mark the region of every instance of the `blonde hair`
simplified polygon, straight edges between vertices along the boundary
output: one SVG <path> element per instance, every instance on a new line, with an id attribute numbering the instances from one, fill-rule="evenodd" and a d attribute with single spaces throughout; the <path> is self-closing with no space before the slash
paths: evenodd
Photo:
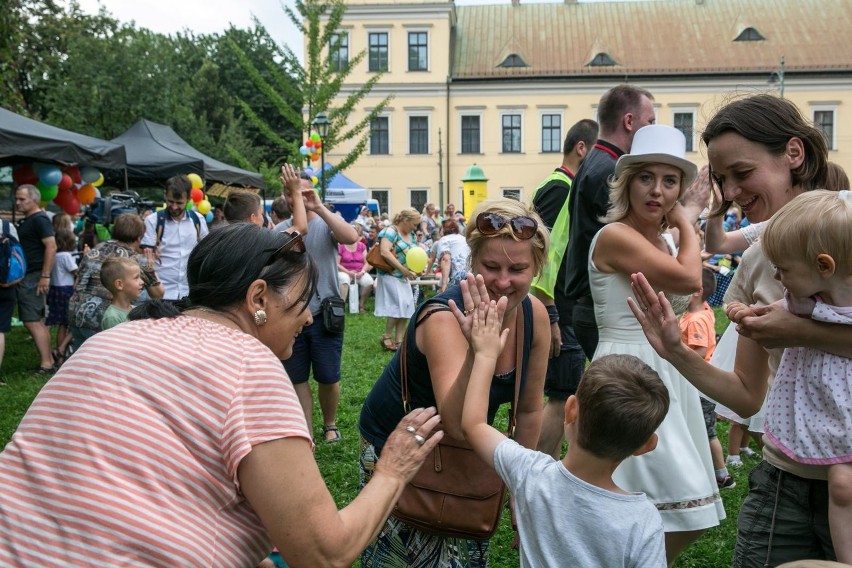
<path id="1" fill-rule="evenodd" d="M 789 202 L 771 218 L 764 229 L 761 238 L 762 248 L 769 261 L 781 265 L 785 259 L 796 259 L 815 266 L 817 256 L 821 254 L 829 254 L 835 262 L 839 273 L 844 275 L 852 274 L 852 193 L 847 191 L 813 190 L 801 194 Z"/>
<path id="2" fill-rule="evenodd" d="M 465 236 L 471 252 L 470 257 L 472 263 L 476 261 L 486 240 L 492 238 L 511 238 L 515 240 L 520 240 L 514 235 L 510 224 L 505 224 L 495 235 L 484 235 L 476 228 L 476 220 L 479 215 L 486 213 L 494 213 L 508 219 L 521 216 L 526 216 L 535 220 L 538 225 L 536 234 L 530 239 L 536 276 L 540 275 L 545 263 L 549 242 L 550 234 L 538 214 L 530 207 L 519 201 L 511 199 L 500 198 L 482 201 L 474 209 L 468 222 L 465 226 Z"/>
<path id="3" fill-rule="evenodd" d="M 606 215 L 600 218 L 601 222 L 608 223 L 622 219 L 627 216 L 630 209 L 630 198 L 629 193 L 630 185 L 635 177 L 641 172 L 647 169 L 648 165 L 657 163 L 652 161 L 647 162 L 638 162 L 625 166 L 621 174 L 618 178 L 612 177 L 608 180 L 609 189 L 609 200 L 610 204 Z M 681 172 L 680 185 L 680 189 L 678 195 L 678 200 L 682 196 L 686 188 L 684 171 L 678 170 Z M 663 228 L 667 227 L 667 223 L 663 220 Z"/>
<path id="4" fill-rule="evenodd" d="M 395 215 L 392 222 L 395 225 L 405 221 L 419 221 L 421 215 L 415 209 L 410 208 L 402 210 Z"/>

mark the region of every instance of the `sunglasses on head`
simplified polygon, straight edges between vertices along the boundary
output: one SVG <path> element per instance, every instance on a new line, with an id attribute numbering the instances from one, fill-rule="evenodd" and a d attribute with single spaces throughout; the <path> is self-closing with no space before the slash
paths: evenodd
<path id="1" fill-rule="evenodd" d="M 484 213 L 477 216 L 476 221 L 476 228 L 484 235 L 488 236 L 498 234 L 504 226 L 509 225 L 513 234 L 517 239 L 524 240 L 531 239 L 536 233 L 538 228 L 538 224 L 536 220 L 527 216 L 519 216 L 511 218 L 507 218 L 495 213 Z"/>
<path id="2" fill-rule="evenodd" d="M 267 266 L 273 263 L 283 254 L 289 252 L 304 253 L 306 250 L 302 235 L 298 231 L 289 232 L 289 237 L 285 243 L 280 247 L 276 249 L 268 249 L 266 251 L 273 250 L 266 264 Z"/>

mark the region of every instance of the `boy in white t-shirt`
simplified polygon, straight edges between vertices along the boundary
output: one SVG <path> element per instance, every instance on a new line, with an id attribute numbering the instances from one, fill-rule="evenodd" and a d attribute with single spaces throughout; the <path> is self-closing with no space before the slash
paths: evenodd
<path id="1" fill-rule="evenodd" d="M 565 437 L 569 444 L 567 453 L 560 463 L 546 454 L 522 447 L 486 423 L 489 389 L 498 357 L 506 340 L 506 331 L 500 333 L 506 299 L 482 305 L 473 313 L 470 340 L 474 359 L 463 408 L 462 427 L 467 440 L 482 459 L 495 469 L 513 495 L 520 539 L 520 567 L 572 566 L 577 567 L 666 567 L 664 533 L 659 513 L 643 493 L 628 493 L 616 486 L 611 475 L 624 459 L 653 450 L 658 442 L 655 431 L 667 413 L 669 405 L 668 391 L 655 371 L 637 358 L 629 355 L 609 355 L 594 361 L 585 372 L 576 394 L 569 397 L 565 406 Z M 455 315 L 461 320 L 467 319 L 459 312 Z"/>

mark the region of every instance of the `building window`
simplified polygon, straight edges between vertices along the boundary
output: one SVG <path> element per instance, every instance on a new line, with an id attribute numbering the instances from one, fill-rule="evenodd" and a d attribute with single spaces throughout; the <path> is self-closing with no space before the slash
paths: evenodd
<path id="1" fill-rule="evenodd" d="M 506 114 L 502 116 L 502 153 L 521 153 L 521 116 L 514 114 Z"/>
<path id="2" fill-rule="evenodd" d="M 411 189 L 410 192 L 410 207 L 418 212 L 422 211 L 428 201 L 428 190 L 424 189 Z"/>
<path id="3" fill-rule="evenodd" d="M 520 55 L 514 53 L 507 56 L 498 66 L 499 67 L 507 68 L 518 67 L 527 67 L 527 64 Z"/>
<path id="4" fill-rule="evenodd" d="M 762 35 L 756 28 L 752 27 L 747 27 L 733 40 L 738 42 L 753 41 L 761 41 L 765 39 Z"/>
<path id="5" fill-rule="evenodd" d="M 332 71 L 342 72 L 347 70 L 349 62 L 349 35 L 345 32 L 340 32 L 332 35 L 329 46 L 330 64 Z"/>
<path id="6" fill-rule="evenodd" d="M 517 201 L 521 201 L 522 190 L 519 188 L 503 188 L 502 191 L 503 197 L 507 199 L 512 199 Z"/>
<path id="7" fill-rule="evenodd" d="M 686 152 L 694 152 L 693 138 L 694 140 L 694 114 L 691 112 L 675 112 L 673 118 L 674 124 L 674 128 L 682 132 L 686 139 Z"/>
<path id="8" fill-rule="evenodd" d="M 379 214 L 389 212 L 389 190 L 371 190 L 371 198 L 377 200 L 379 205 Z"/>
<path id="9" fill-rule="evenodd" d="M 462 133 L 461 148 L 461 153 L 467 153 L 478 154 L 481 152 L 480 147 L 480 116 L 461 116 L 462 125 L 461 132 Z"/>
<path id="10" fill-rule="evenodd" d="M 388 70 L 388 32 L 373 32 L 369 34 L 369 71 L 374 72 L 384 72 Z"/>
<path id="11" fill-rule="evenodd" d="M 822 132 L 829 150 L 835 150 L 834 138 L 835 124 L 835 114 L 833 110 L 814 110 L 814 125 Z"/>
<path id="12" fill-rule="evenodd" d="M 389 154 L 389 121 L 388 117 L 380 117 L 372 118 L 370 125 L 370 154 L 375 155 L 385 155 Z"/>
<path id="13" fill-rule="evenodd" d="M 542 114 L 542 145 L 541 143 L 542 152 L 561 152 L 561 142 L 562 138 L 561 131 L 561 115 L 557 114 Z"/>
<path id="14" fill-rule="evenodd" d="M 600 52 L 593 57 L 587 64 L 587 66 L 594 67 L 599 67 L 616 66 L 617 62 L 608 54 L 604 52 Z"/>
<path id="15" fill-rule="evenodd" d="M 408 71 L 428 71 L 428 45 L 427 32 L 408 32 Z"/>
<path id="16" fill-rule="evenodd" d="M 413 116 L 409 118 L 409 154 L 429 154 L 428 133 L 428 117 L 422 116 Z"/>

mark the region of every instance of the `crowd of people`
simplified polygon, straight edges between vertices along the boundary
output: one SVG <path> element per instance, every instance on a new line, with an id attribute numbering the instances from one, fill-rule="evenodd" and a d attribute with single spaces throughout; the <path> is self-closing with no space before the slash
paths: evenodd
<path id="1" fill-rule="evenodd" d="M 560 166 L 543 178 L 528 203 L 507 199 L 482 200 L 466 217 L 449 204 L 442 213 L 433 203 L 379 217 L 365 206 L 350 223 L 321 202 L 308 177 L 288 164 L 281 171 L 284 194 L 273 202 L 269 219 L 256 193 L 231 192 L 214 227 L 186 207 L 191 186 L 183 175 L 167 180 L 164 209 L 147 215 L 120 214 L 107 241 L 84 243 L 65 217 L 45 215 L 35 186 L 19 186 L 15 205 L 24 217 L 16 232 L 28 260 L 28 272 L 13 295 L 0 288 L 0 332 L 7 332 L 13 304 L 39 350 L 38 374 L 52 374 L 0 458 L 0 564 L 35 565 L 49 552 L 54 564 L 257 566 L 285 560 L 289 565 L 465 567 L 487 567 L 490 542 L 431 525 L 430 530 L 398 514 L 395 505 L 423 464 L 436 461 L 443 443 L 464 444 L 482 460 L 461 476 L 471 485 L 483 484 L 494 471 L 508 489 L 522 566 L 671 566 L 702 534 L 727 518 L 722 500 L 752 436 L 762 453 L 738 516 L 734 568 L 753 568 L 805 561 L 852 561 L 852 403 L 852 196 L 843 170 L 830 163 L 824 137 L 788 100 L 768 95 L 741 96 L 716 111 L 701 134 L 710 162 L 700 169 L 688 159 L 683 132 L 655 122 L 653 93 L 632 85 L 618 85 L 602 95 L 595 120 L 583 119 L 567 131 Z M 344 343 L 341 304 L 352 293 L 362 314 L 374 295 L 374 316 L 387 319 L 379 347 L 394 353 L 362 404 L 357 432 L 343 432 L 337 425 Z M 312 455 L 315 442 L 332 444 L 359 435 L 360 494 L 338 512 Z M 731 326 L 718 338 L 710 298 L 722 294 Z M 717 416 L 732 421 L 727 459 L 715 432 Z M 502 405 L 510 406 L 510 436 L 493 426 Z M 423 301 L 414 279 L 434 276 L 436 291 Z M 322 424 L 314 434 L 311 376 L 315 381 Z M 418 247 L 429 258 L 423 268 L 409 261 Z M 53 349 L 48 325 L 60 325 Z"/>

